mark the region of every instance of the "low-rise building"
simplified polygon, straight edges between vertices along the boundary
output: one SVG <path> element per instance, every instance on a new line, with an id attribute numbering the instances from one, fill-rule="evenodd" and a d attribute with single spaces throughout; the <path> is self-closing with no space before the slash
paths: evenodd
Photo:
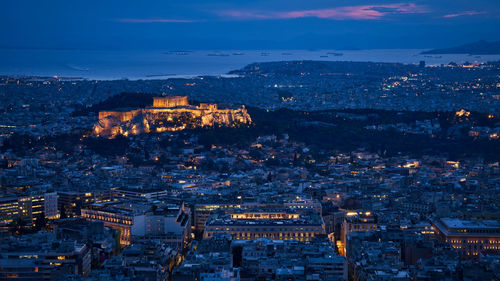
<path id="1" fill-rule="evenodd" d="M 179 205 L 171 205 L 158 202 L 153 202 L 141 200 L 132 201 L 128 200 L 126 201 L 116 201 L 98 204 L 94 204 L 89 208 L 81 210 L 81 216 L 86 219 L 92 221 L 102 221 L 104 225 L 112 228 L 120 232 L 120 244 L 124 246 L 130 244 L 132 240 L 151 239 L 164 238 L 170 243 L 182 248 L 189 238 L 191 225 L 190 212 L 183 204 Z"/>
<path id="2" fill-rule="evenodd" d="M 434 229 L 438 240 L 450 243 L 452 247 L 459 251 L 462 257 L 469 258 L 478 257 L 482 253 L 489 253 L 496 254 L 500 253 L 500 222 L 495 220 L 468 220 L 456 218 L 442 218 L 432 220 L 432 226 Z"/>
<path id="3" fill-rule="evenodd" d="M 290 209 L 254 209 L 250 210 L 235 210 L 230 213 L 225 213 L 213 214 L 207 221 L 205 227 L 204 238 L 210 238 L 219 233 L 229 233 L 234 240 L 245 240 L 262 238 L 286 240 L 292 240 L 309 241 L 318 236 L 326 234 L 325 227 L 322 217 L 317 213 L 311 210 L 300 212 Z"/>
<path id="4" fill-rule="evenodd" d="M 16 279 L 20 278 L 26 280 L 51 280 L 57 273 L 76 274 L 87 276 L 91 271 L 91 253 L 89 247 L 84 243 L 80 243 L 74 240 L 58 240 L 55 234 L 49 233 L 36 233 L 38 234 L 27 235 L 20 238 L 11 237 L 10 239 L 4 239 L 0 247 L 0 280 L 7 280 Z"/>

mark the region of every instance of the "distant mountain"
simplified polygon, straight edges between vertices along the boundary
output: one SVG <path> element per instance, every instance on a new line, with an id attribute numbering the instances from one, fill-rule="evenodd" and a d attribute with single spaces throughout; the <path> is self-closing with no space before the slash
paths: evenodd
<path id="1" fill-rule="evenodd" d="M 421 54 L 461 54 L 482 55 L 491 55 L 500 54 L 500 41 L 490 42 L 482 40 L 476 42 L 455 47 L 431 50 L 422 52 Z"/>

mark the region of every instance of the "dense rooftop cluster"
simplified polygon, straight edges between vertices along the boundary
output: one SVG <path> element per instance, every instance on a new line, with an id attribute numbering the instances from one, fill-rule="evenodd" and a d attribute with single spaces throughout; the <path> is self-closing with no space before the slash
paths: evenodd
<path id="1" fill-rule="evenodd" d="M 98 115 L 72 116 L 73 110 L 84 108 L 122 92 L 185 95 L 194 100 L 207 102 L 243 104 L 268 109 L 289 108 L 298 110 L 351 109 L 369 108 L 374 109 L 420 111 L 456 111 L 463 108 L 498 115 L 500 111 L 500 97 L 498 93 L 500 86 L 500 71 L 498 62 L 460 65 L 453 64 L 430 67 L 389 63 L 337 62 L 297 61 L 253 64 L 232 73 L 240 76 L 236 78 L 200 77 L 189 79 L 92 81 L 54 77 L 0 77 L 0 97 L 3 102 L 0 106 L 2 132 L 17 131 L 38 135 L 67 133 L 75 129 L 89 129 L 88 124 L 96 120 Z"/>
<path id="2" fill-rule="evenodd" d="M 393 64 L 331 63 L 296 62 L 252 65 L 240 71 L 241 78 L 208 78 L 189 80 L 202 86 L 179 86 L 188 80 L 120 81 L 65 81 L 61 79 L 1 78 L 0 92 L 7 102 L 2 104 L 3 140 L 0 145 L 0 280 L 10 280 L 21 277 L 42 280 L 342 280 L 498 280 L 500 247 L 500 170 L 497 133 L 498 126 L 498 76 L 496 64 L 449 66 L 434 68 Z M 335 85 L 351 89 L 354 104 L 364 110 L 301 111 L 249 109 L 253 123 L 247 127 L 154 132 L 110 139 L 93 137 L 89 131 L 97 118 L 95 113 L 110 100 L 123 98 L 115 91 L 178 92 L 203 101 L 222 100 L 273 109 L 280 107 L 318 109 L 327 106 L 311 95 L 313 80 L 316 86 L 334 89 Z M 443 84 L 444 94 L 453 96 L 453 104 L 445 104 L 437 98 L 435 107 L 429 104 L 435 95 L 414 95 L 405 107 L 391 99 L 380 108 L 420 110 L 425 102 L 428 110 L 444 110 L 439 112 L 374 111 L 375 104 L 363 104 L 356 100 L 375 93 L 398 94 L 439 90 L 436 83 Z M 226 96 L 243 81 L 252 81 L 236 95 Z M 280 85 L 301 82 L 303 87 L 288 87 L 286 95 Z M 252 89 L 252 100 L 244 100 L 244 89 Z M 480 86 L 464 86 L 481 76 Z M 344 107 L 345 94 L 332 108 Z M 137 94 L 146 104 L 152 96 Z M 222 85 L 228 86 L 216 97 L 214 93 Z M 272 94 L 283 94 L 281 99 L 268 98 Z M 350 79 L 358 74 L 361 80 Z"/>

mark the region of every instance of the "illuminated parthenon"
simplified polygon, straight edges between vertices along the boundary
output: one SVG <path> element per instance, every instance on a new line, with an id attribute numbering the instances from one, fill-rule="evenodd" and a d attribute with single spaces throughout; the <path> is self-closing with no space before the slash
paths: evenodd
<path id="1" fill-rule="evenodd" d="M 170 107 L 185 106 L 189 106 L 187 96 L 171 96 L 167 97 L 154 97 L 153 100 L 153 107 L 157 108 L 160 107 Z"/>
<path id="2" fill-rule="evenodd" d="M 104 111 L 99 112 L 99 119 L 93 128 L 93 135 L 111 138 L 120 135 L 126 136 L 152 132 L 178 131 L 188 128 L 220 126 L 234 126 L 242 124 L 250 124 L 252 121 L 245 107 L 219 109 L 217 104 L 206 103 L 202 103 L 198 106 L 190 105 L 186 96 L 171 96 L 167 97 L 153 97 L 153 106 L 145 108 Z"/>

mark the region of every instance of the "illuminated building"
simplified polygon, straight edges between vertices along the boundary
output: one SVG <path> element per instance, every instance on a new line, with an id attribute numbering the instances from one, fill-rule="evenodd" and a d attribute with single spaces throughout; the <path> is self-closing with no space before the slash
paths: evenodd
<path id="1" fill-rule="evenodd" d="M 130 234 L 131 230 L 131 226 L 133 222 L 133 216 L 128 214 L 113 210 L 105 211 L 90 209 L 81 209 L 81 216 L 86 219 L 90 221 L 99 221 L 104 223 L 104 225 L 113 229 L 119 231 L 120 239 L 120 244 L 124 246 L 129 245 L 131 240 Z"/>
<path id="2" fill-rule="evenodd" d="M 0 224 L 8 224 L 13 222 L 19 219 L 21 219 L 29 224 L 34 224 L 39 216 L 42 216 L 44 213 L 44 195 L 33 195 L 29 196 L 15 197 L 0 198 Z"/>
<path id="3" fill-rule="evenodd" d="M 194 209 L 194 226 L 196 231 L 202 232 L 204 229 L 206 220 L 214 210 L 221 210 L 229 212 L 240 209 L 242 210 L 246 209 L 265 208 L 279 208 L 295 210 L 314 210 L 321 214 L 321 204 L 316 200 L 305 200 L 301 199 L 299 200 L 289 201 L 282 204 L 278 204 L 244 203 L 240 204 L 236 203 L 232 204 L 197 204 Z"/>
<path id="4" fill-rule="evenodd" d="M 250 210 L 236 210 L 228 214 L 212 214 L 207 220 L 203 236 L 205 238 L 210 238 L 220 233 L 229 233 L 234 240 L 248 240 L 262 238 L 285 240 L 292 240 L 309 241 L 319 235 L 325 235 L 325 226 L 321 217 L 317 212 L 311 211 L 298 212 L 287 209 L 254 209 Z"/>
<path id="5" fill-rule="evenodd" d="M 22 237 L 17 239 L 12 239 L 7 243 L 0 244 L 0 280 L 11 280 L 15 279 L 28 280 L 58 280 L 58 274 L 79 274 L 85 277 L 91 272 L 91 255 L 90 250 L 86 244 L 80 244 L 75 241 L 58 241 L 54 233 L 42 233 Z"/>
<path id="6" fill-rule="evenodd" d="M 108 137 L 112 138 L 118 135 L 126 136 L 152 132 L 176 131 L 188 128 L 220 126 L 231 126 L 239 124 L 250 124 L 252 121 L 247 111 L 243 105 L 241 108 L 227 108 L 219 109 L 217 104 L 202 103 L 198 106 L 189 105 L 188 100 L 186 96 L 171 96 L 167 97 L 153 97 L 153 106 L 142 109 L 123 109 L 99 112 L 99 121 L 94 125 L 93 130 L 94 135 Z"/>
<path id="7" fill-rule="evenodd" d="M 345 218 L 345 216 L 346 212 L 342 210 L 339 210 L 339 208 L 335 206 L 336 207 L 326 208 L 324 209 L 322 216 L 325 223 L 326 231 L 332 241 L 335 240 L 340 240 L 340 237 L 342 225 Z"/>
<path id="8" fill-rule="evenodd" d="M 29 199 L 27 200 L 31 202 L 31 213 L 30 217 L 27 218 L 33 222 L 31 223 L 35 223 L 38 218 L 44 216 L 45 202 L 45 195 L 41 194 L 43 195 L 35 195 L 29 196 Z"/>
<path id="9" fill-rule="evenodd" d="M 17 197 L 7 197 L 5 198 L 0 198 L 0 223 L 5 224 L 7 224 L 11 223 L 18 218 L 19 210 Z"/>
<path id="10" fill-rule="evenodd" d="M 245 208 L 246 204 L 197 204 L 194 209 L 194 224 L 195 230 L 201 232 L 204 230 L 206 221 L 213 211 L 218 210 L 231 210 L 236 209 Z"/>
<path id="11" fill-rule="evenodd" d="M 94 204 L 88 208 L 81 210 L 81 216 L 90 221 L 97 221 L 102 222 L 107 226 L 120 232 L 120 244 L 123 246 L 129 245 L 134 239 L 138 240 L 145 239 L 155 239 L 157 238 L 165 240 L 168 244 L 175 245 L 181 248 L 187 241 L 190 234 L 191 222 L 189 213 L 189 209 L 185 208 L 183 204 L 179 205 L 171 205 L 156 207 L 157 209 L 153 211 L 151 202 L 145 201 L 117 201 L 98 204 Z"/>
<path id="12" fill-rule="evenodd" d="M 30 197 L 29 196 L 27 197 L 22 197 L 18 198 L 19 213 L 19 218 L 25 221 L 31 221 L 32 219 L 32 202 Z"/>
<path id="13" fill-rule="evenodd" d="M 361 212 L 353 211 L 345 213 L 347 214 L 342 224 L 341 231 L 340 241 L 337 241 L 337 246 L 341 254 L 345 256 L 346 254 L 346 247 L 347 235 L 352 232 L 365 232 L 377 229 L 377 225 L 376 218 L 371 212 Z"/>
<path id="14" fill-rule="evenodd" d="M 478 257 L 480 253 L 491 253 L 496 254 L 500 253 L 500 222 L 495 220 L 466 220 L 455 218 L 442 218 L 431 221 L 438 240 L 447 242 L 465 258 L 471 258 Z"/>
<path id="15" fill-rule="evenodd" d="M 460 109 L 462 110 L 456 112 L 455 114 L 457 117 L 461 117 L 463 116 L 468 117 L 470 114 L 470 112 L 463 109 Z"/>
<path id="16" fill-rule="evenodd" d="M 110 202 L 113 196 L 112 190 L 95 190 L 91 192 L 79 192 L 69 191 L 57 192 L 58 196 L 57 200 L 58 204 L 58 208 L 61 216 L 70 217 L 79 216 L 82 208 L 86 208 L 92 204 L 97 203 Z"/>

